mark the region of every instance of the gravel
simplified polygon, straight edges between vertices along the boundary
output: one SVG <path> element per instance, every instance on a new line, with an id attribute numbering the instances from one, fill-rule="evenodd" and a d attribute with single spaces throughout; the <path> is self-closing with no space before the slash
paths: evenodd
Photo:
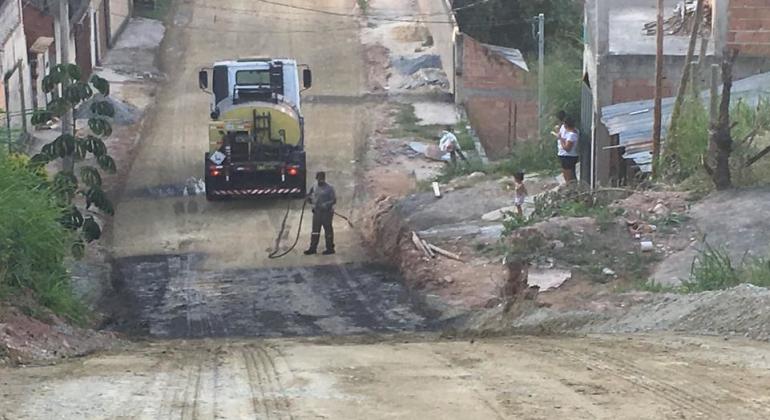
<path id="1" fill-rule="evenodd" d="M 666 331 L 729 337 L 740 336 L 758 340 L 770 341 L 770 290 L 752 285 L 745 284 L 726 290 L 705 292 L 687 295 L 677 294 L 645 294 L 640 298 L 640 294 L 628 295 L 629 299 L 615 308 L 603 312 L 587 311 L 571 311 L 561 312 L 548 309 L 539 309 L 523 317 L 514 320 L 511 325 L 515 330 L 596 333 L 629 333 Z M 632 296 L 636 299 L 636 303 L 630 300 Z"/>

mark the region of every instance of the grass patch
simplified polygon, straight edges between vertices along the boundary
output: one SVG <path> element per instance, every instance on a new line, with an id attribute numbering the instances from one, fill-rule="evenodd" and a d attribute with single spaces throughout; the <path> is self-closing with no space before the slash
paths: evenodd
<path id="1" fill-rule="evenodd" d="M 489 167 L 483 164 L 480 159 L 468 157 L 469 161 L 467 163 L 458 158 L 456 165 L 451 163 L 444 165 L 439 175 L 434 180 L 440 183 L 446 183 L 456 178 L 469 175 L 476 172 L 489 173 Z"/>
<path id="2" fill-rule="evenodd" d="M 369 5 L 369 0 L 357 0 L 357 4 L 364 14 L 368 11 Z"/>
<path id="3" fill-rule="evenodd" d="M 10 159 L 0 152 L 0 289 L 7 296 L 28 292 L 32 294 L 36 300 L 56 313 L 75 321 L 82 321 L 85 316 L 85 310 L 72 293 L 67 272 L 65 268 L 65 259 L 69 254 L 69 247 L 72 242 L 71 233 L 64 228 L 60 222 L 64 210 L 56 204 L 56 199 L 40 175 L 20 166 L 18 158 Z"/>
<path id="4" fill-rule="evenodd" d="M 134 5 L 134 15 L 137 17 L 141 17 L 150 19 L 161 20 L 161 21 L 165 19 L 171 9 L 172 3 L 173 0 L 161 0 L 147 1 L 137 0 Z"/>
<path id="5" fill-rule="evenodd" d="M 737 265 L 733 262 L 725 249 L 713 247 L 707 244 L 693 262 L 689 279 L 682 283 L 681 292 L 688 293 L 727 289 L 745 283 L 751 284 L 762 287 L 770 287 L 770 259 L 754 257 L 744 257 Z"/>
<path id="6" fill-rule="evenodd" d="M 423 140 L 431 140 L 437 143 L 441 132 L 446 127 L 439 125 L 419 125 L 420 119 L 416 117 L 414 105 L 410 104 L 398 104 L 395 114 L 395 123 L 389 132 L 390 137 L 404 138 L 411 137 Z"/>
<path id="7" fill-rule="evenodd" d="M 538 141 L 525 141 L 514 144 L 511 154 L 505 159 L 496 164 L 494 171 L 499 174 L 509 176 L 513 175 L 520 170 L 526 173 L 544 173 L 550 175 L 554 175 L 560 173 L 560 168 L 558 158 L 556 154 L 556 140 L 552 142 Z"/>

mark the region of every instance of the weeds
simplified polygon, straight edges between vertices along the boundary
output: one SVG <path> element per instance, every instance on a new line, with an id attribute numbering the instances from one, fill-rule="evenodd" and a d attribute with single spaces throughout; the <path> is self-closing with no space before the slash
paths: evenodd
<path id="1" fill-rule="evenodd" d="M 510 176 L 519 171 L 523 171 L 529 173 L 543 172 L 549 174 L 555 174 L 559 172 L 559 163 L 556 154 L 556 142 L 532 141 L 524 141 L 515 144 L 509 157 L 496 165 L 494 171 L 499 174 Z"/>
<path id="2" fill-rule="evenodd" d="M 681 181 L 701 171 L 702 167 L 701 158 L 707 149 L 709 138 L 708 130 L 709 124 L 708 112 L 699 98 L 689 97 L 683 104 L 680 117 L 666 138 L 664 153 L 662 157 L 662 172 L 672 179 Z"/>
<path id="3" fill-rule="evenodd" d="M 445 183 L 455 178 L 469 175 L 476 172 L 480 172 L 485 173 L 489 172 L 489 168 L 478 159 L 469 158 L 469 162 L 465 162 L 459 159 L 456 164 L 450 163 L 446 164 L 441 170 L 440 174 L 434 179 L 441 183 Z"/>
<path id="4" fill-rule="evenodd" d="M 513 212 L 507 212 L 504 214 L 503 225 L 503 235 L 506 236 L 510 235 L 512 232 L 522 227 L 530 225 L 534 223 L 534 219 L 526 217 L 517 213 Z"/>
<path id="5" fill-rule="evenodd" d="M 7 296 L 26 290 L 31 291 L 39 302 L 59 314 L 64 315 L 74 320 L 81 320 L 85 311 L 71 293 L 68 276 L 63 263 L 73 236 L 60 223 L 63 213 L 53 195 L 39 175 L 18 167 L 5 156 L 0 155 L 0 287 Z"/>
<path id="6" fill-rule="evenodd" d="M 359 7 L 365 15 L 367 13 L 369 6 L 369 0 L 357 0 L 357 3 Z"/>
<path id="7" fill-rule="evenodd" d="M 728 253 L 723 248 L 716 248 L 707 243 L 705 247 L 694 260 L 691 267 L 690 278 L 682 283 L 681 290 L 686 293 L 690 293 L 715 290 L 721 290 L 733 287 L 743 283 L 747 283 L 762 287 L 770 287 L 770 260 L 764 258 L 744 257 L 737 266 L 732 261 Z"/>
<path id="8" fill-rule="evenodd" d="M 637 281 L 634 287 L 637 290 L 645 291 L 653 293 L 672 293 L 677 292 L 677 288 L 672 286 L 663 285 L 652 280 L 646 280 L 642 281 Z"/>
<path id="9" fill-rule="evenodd" d="M 420 125 L 420 119 L 416 116 L 413 104 L 399 104 L 395 116 L 395 123 L 389 134 L 394 137 L 400 138 L 411 137 L 426 140 L 432 140 L 437 141 L 441 131 L 444 127 L 437 125 Z M 460 140 L 458 135 L 458 141 Z"/>

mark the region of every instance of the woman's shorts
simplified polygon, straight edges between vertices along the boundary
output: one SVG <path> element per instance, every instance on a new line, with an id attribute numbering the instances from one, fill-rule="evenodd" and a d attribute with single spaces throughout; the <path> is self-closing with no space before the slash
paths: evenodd
<path id="1" fill-rule="evenodd" d="M 579 159 L 575 156 L 559 156 L 559 157 L 561 164 L 562 169 L 574 171 Z"/>

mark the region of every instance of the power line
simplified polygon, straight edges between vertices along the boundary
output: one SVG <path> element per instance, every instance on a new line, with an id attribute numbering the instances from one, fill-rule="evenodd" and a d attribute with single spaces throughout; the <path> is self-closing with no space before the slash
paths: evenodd
<path id="1" fill-rule="evenodd" d="M 355 14 L 340 12 L 324 9 L 318 9 L 310 7 L 294 5 L 270 0 L 255 0 L 262 3 L 291 9 L 298 10 L 331 16 L 358 19 L 359 15 Z M 430 15 L 410 15 L 412 16 L 392 17 L 387 17 L 369 16 L 368 19 L 379 21 L 411 23 L 425 23 L 448 24 L 454 24 L 454 21 L 446 20 L 423 20 L 418 18 L 421 16 L 432 16 Z M 232 8 L 224 6 L 213 6 L 197 3 L 193 3 L 195 7 L 251 14 L 260 14 L 261 12 L 250 9 Z M 487 0 L 473 4 L 476 5 L 486 3 Z M 436 15 L 444 15 L 442 13 Z"/>

